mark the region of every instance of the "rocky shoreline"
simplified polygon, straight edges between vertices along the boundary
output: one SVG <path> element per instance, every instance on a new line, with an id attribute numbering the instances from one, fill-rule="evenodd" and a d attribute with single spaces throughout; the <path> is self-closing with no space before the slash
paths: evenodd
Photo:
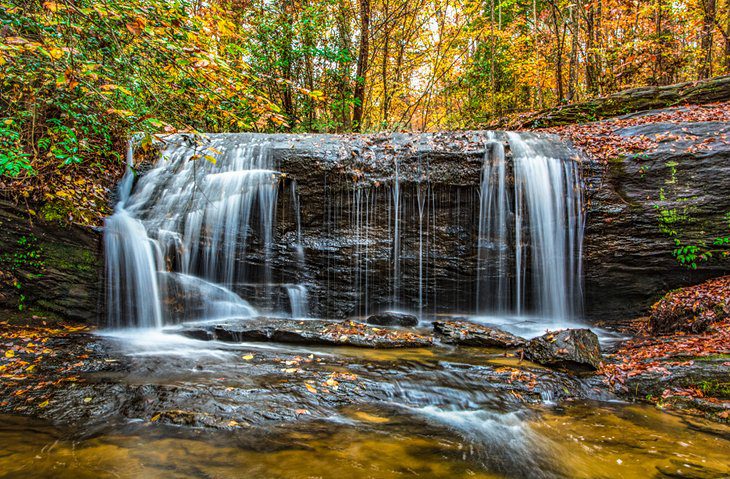
<path id="1" fill-rule="evenodd" d="M 380 328 L 350 321 L 300 321 L 260 319 L 244 328 L 241 323 L 188 328 L 188 332 L 214 331 L 216 342 L 201 342 L 197 332 L 188 343 L 159 344 L 139 338 L 97 335 L 87 328 L 36 318 L 31 326 L 0 322 L 0 343 L 3 349 L 0 412 L 40 417 L 87 434 L 105 425 L 134 421 L 206 428 L 238 428 L 329 418 L 342 407 L 409 403 L 422 390 L 440 389 L 449 395 L 476 395 L 482 401 L 489 396 L 497 408 L 511 408 L 541 403 L 619 398 L 652 403 L 661 408 L 701 416 L 719 422 L 728 422 L 730 407 L 727 388 L 730 357 L 727 352 L 714 353 L 709 348 L 693 357 L 647 357 L 631 369 L 621 367 L 651 348 L 646 339 L 633 338 L 613 346 L 601 359 L 595 335 L 587 330 L 569 330 L 544 335 L 529 341 L 483 325 L 461 321 L 437 321 L 434 328 Z M 249 332 L 243 337 L 230 339 L 256 342 L 225 343 L 225 330 Z M 684 345 L 691 336 L 683 335 L 653 341 Z M 716 324 L 722 334 L 730 334 L 730 322 Z M 182 338 L 177 329 L 159 335 Z"/>

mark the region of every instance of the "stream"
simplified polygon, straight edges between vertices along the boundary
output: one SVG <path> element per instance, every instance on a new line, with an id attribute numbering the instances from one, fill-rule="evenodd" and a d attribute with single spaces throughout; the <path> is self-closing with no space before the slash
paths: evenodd
<path id="1" fill-rule="evenodd" d="M 142 334 L 123 331 L 91 336 L 89 344 L 103 347 L 104 363 L 115 365 L 86 373 L 89 384 L 72 387 L 54 399 L 53 418 L 73 425 L 56 427 L 38 420 L 5 415 L 0 422 L 0 477 L 139 478 L 247 477 L 252 478 L 392 478 L 415 477 L 540 478 L 729 477 L 730 427 L 681 417 L 648 406 L 621 402 L 606 394 L 591 377 L 573 378 L 487 348 L 456 348 L 443 345 L 428 349 L 382 350 L 360 348 L 205 342 L 152 332 Z"/>

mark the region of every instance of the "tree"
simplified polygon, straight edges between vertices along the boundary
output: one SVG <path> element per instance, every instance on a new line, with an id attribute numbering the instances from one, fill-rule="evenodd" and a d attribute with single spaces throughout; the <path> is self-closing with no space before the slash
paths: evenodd
<path id="1" fill-rule="evenodd" d="M 359 0 L 360 10 L 360 40 L 355 82 L 354 93 L 353 127 L 354 131 L 359 131 L 362 129 L 365 94 L 366 78 L 368 66 L 369 45 L 370 5 L 370 0 Z"/>

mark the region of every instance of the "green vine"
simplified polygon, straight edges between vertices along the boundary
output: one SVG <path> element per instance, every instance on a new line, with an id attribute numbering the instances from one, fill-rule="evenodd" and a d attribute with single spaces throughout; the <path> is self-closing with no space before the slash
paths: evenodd
<path id="1" fill-rule="evenodd" d="M 26 236 L 21 236 L 16 243 L 15 251 L 11 253 L 7 252 L 0 255 L 0 267 L 9 274 L 11 283 L 18 291 L 19 296 L 18 303 L 18 310 L 25 310 L 25 302 L 27 298 L 23 291 L 23 282 L 20 277 L 30 280 L 41 277 L 45 268 L 45 263 L 43 259 L 43 250 L 38 244 L 38 240 L 33 234 Z"/>

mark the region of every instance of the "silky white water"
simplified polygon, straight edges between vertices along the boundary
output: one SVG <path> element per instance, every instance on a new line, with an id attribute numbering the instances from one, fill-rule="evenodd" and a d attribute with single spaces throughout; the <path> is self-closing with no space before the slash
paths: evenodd
<path id="1" fill-rule="evenodd" d="M 578 163 L 570 158 L 564 158 L 565 150 L 561 145 L 537 136 L 506 133 L 512 157 L 511 170 L 512 187 L 507 183 L 510 175 L 502 141 L 493 140 L 486 144 L 480 198 L 478 253 L 477 313 L 498 314 L 532 314 L 557 323 L 575 319 L 579 313 L 582 300 L 581 282 L 583 225 L 582 182 Z"/>
<path id="2" fill-rule="evenodd" d="M 154 327 L 192 321 L 253 317 L 264 314 L 296 318 L 311 317 L 320 301 L 339 315 L 366 315 L 388 308 L 416 312 L 422 318 L 439 311 L 444 279 L 469 286 L 470 294 L 457 285 L 456 293 L 465 299 L 460 312 L 494 316 L 544 318 L 549 325 L 575 320 L 580 316 L 583 221 L 582 188 L 579 166 L 559 141 L 528 134 L 483 132 L 483 158 L 479 190 L 462 187 L 446 191 L 432 175 L 432 139 L 427 135 L 400 136 L 392 149 L 353 150 L 339 156 L 382 159 L 392 172 L 388 178 L 372 180 L 360 174 L 330 187 L 324 175 L 323 211 L 311 211 L 304 219 L 299 181 L 278 165 L 273 154 L 293 146 L 280 136 L 252 134 L 171 135 L 156 162 L 135 184 L 133 152 L 130 147 L 129 169 L 119 187 L 119 201 L 105 227 L 107 311 L 110 327 Z M 463 231 L 458 250 L 443 250 L 440 238 L 454 239 L 451 231 Z M 446 254 L 456 261 L 452 277 L 446 277 L 438 263 Z M 333 291 L 343 291 L 355 309 L 340 309 Z M 289 218 L 290 232 L 276 229 L 279 214 Z M 456 204 L 457 210 L 444 215 L 446 204 Z M 473 222 L 460 209 L 474 210 Z"/>

